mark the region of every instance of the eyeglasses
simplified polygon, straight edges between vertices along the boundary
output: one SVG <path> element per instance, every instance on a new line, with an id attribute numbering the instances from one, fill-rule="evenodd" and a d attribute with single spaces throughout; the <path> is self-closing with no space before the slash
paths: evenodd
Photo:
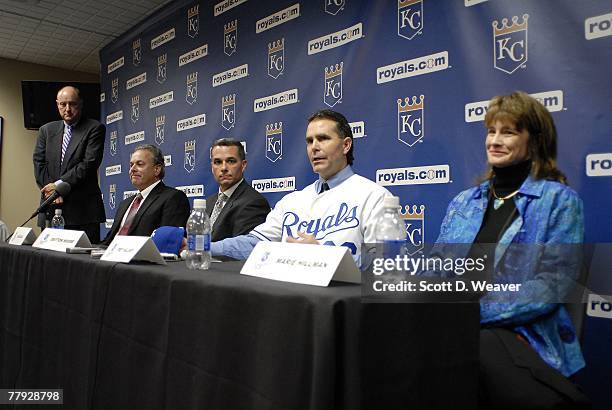
<path id="1" fill-rule="evenodd" d="M 69 106 L 70 108 L 74 108 L 78 107 L 80 103 L 78 102 L 61 102 L 57 101 L 58 106 L 62 108 L 65 108 Z"/>

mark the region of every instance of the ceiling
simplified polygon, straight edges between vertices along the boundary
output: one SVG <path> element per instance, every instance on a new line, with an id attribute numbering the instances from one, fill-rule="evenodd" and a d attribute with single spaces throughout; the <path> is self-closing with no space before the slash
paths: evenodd
<path id="1" fill-rule="evenodd" d="M 93 73 L 99 73 L 99 52 L 104 46 L 155 11 L 173 0 L 0 0 L 0 57 L 68 69 Z"/>

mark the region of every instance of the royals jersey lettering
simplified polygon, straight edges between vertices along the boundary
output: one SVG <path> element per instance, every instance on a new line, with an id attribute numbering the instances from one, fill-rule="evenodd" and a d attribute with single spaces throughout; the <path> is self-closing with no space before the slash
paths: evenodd
<path id="1" fill-rule="evenodd" d="M 385 195 L 390 195 L 386 189 L 365 178 L 358 175 L 353 175 L 336 187 L 320 194 L 316 192 L 315 182 L 302 190 L 291 193 L 281 199 L 270 213 L 264 223 L 256 227 L 251 233 L 262 240 L 273 241 L 286 241 L 289 236 L 298 238 L 297 232 L 302 232 L 314 236 L 322 245 L 344 246 L 349 248 L 356 263 L 360 265 L 360 254 L 362 243 L 375 243 L 375 225 L 383 210 L 383 199 Z"/>

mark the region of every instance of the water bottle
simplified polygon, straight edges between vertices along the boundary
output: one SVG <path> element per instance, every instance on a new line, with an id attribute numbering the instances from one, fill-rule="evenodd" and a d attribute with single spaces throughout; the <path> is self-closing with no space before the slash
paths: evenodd
<path id="1" fill-rule="evenodd" d="M 51 228 L 58 229 L 64 229 L 65 223 L 65 221 L 62 215 L 62 210 L 60 209 L 55 209 L 55 214 L 51 221 Z"/>
<path id="2" fill-rule="evenodd" d="M 187 222 L 187 242 L 186 265 L 188 269 L 196 269 L 205 270 L 209 269 L 211 262 L 210 239 L 210 232 L 211 230 L 209 218 L 206 212 L 206 199 L 195 199 L 192 212 Z"/>
<path id="3" fill-rule="evenodd" d="M 383 204 L 384 208 L 384 212 L 378 221 L 375 230 L 375 235 L 378 246 L 382 248 L 382 256 L 385 258 L 393 258 L 404 253 L 406 242 L 406 230 L 404 221 L 399 212 L 401 208 L 399 204 L 399 198 L 395 196 L 385 196 Z"/>

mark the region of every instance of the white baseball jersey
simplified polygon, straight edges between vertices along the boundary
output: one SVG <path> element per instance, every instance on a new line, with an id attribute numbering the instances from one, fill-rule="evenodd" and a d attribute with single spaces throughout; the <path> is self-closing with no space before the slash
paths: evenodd
<path id="1" fill-rule="evenodd" d="M 297 232 L 303 232 L 314 236 L 323 245 L 345 246 L 349 248 L 355 261 L 359 264 L 362 243 L 375 243 L 375 225 L 383 211 L 383 197 L 390 194 L 386 189 L 363 177 L 355 174 L 339 185 L 320 194 L 316 192 L 314 183 L 299 191 L 293 192 L 282 198 L 268 215 L 265 222 L 253 229 L 250 234 L 255 236 L 261 240 L 274 241 L 286 241 L 289 236 L 297 238 Z"/>

